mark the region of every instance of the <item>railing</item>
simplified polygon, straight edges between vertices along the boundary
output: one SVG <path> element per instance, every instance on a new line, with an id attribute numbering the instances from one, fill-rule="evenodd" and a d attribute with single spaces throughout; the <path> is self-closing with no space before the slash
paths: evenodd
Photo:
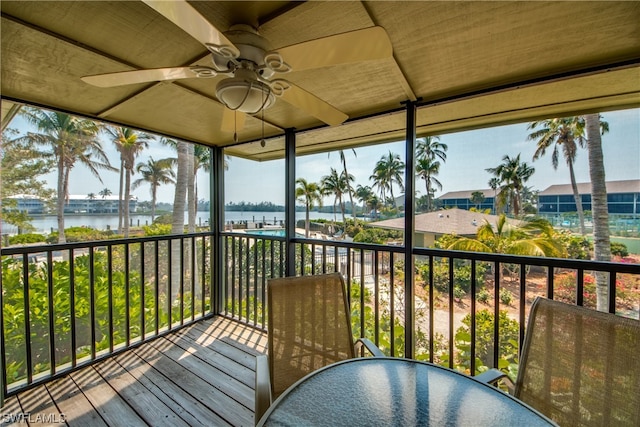
<path id="1" fill-rule="evenodd" d="M 215 243 L 210 233 L 2 249 L 2 309 L 0 319 L 4 332 L 0 341 L 5 389 L 11 395 L 147 341 L 214 314 L 220 313 L 264 330 L 266 319 L 264 306 L 267 280 L 285 275 L 287 240 L 282 237 L 225 231 L 220 237 L 221 270 L 213 271 Z M 518 356 L 530 303 L 538 295 L 595 308 L 596 285 L 605 284 L 608 312 L 638 318 L 640 310 L 640 265 L 502 255 L 417 248 L 412 251 L 413 272 L 405 272 L 405 247 L 296 238 L 294 266 L 297 275 L 340 271 L 348 283 L 354 335 L 368 337 L 390 356 L 412 356 L 475 374 L 487 367 L 498 367 L 513 374 L 517 369 Z M 406 339 L 413 341 L 413 354 L 406 354 Z M 221 296 L 221 307 L 211 303 Z M 213 283 L 221 283 L 223 289 L 214 289 Z"/>
<path id="2" fill-rule="evenodd" d="M 2 248 L 2 310 L 0 314 L 0 324 L 4 326 L 0 347 L 2 351 L 3 380 L 8 396 L 172 331 L 211 314 L 211 236 L 207 233 L 179 235 L 28 247 Z"/>
<path id="3" fill-rule="evenodd" d="M 536 296 L 558 299 L 569 303 L 596 308 L 596 288 L 603 283 L 608 297 L 606 305 L 609 312 L 636 318 L 640 318 L 640 265 L 636 264 L 516 256 L 420 248 L 415 248 L 412 252 L 415 268 L 407 282 L 413 286 L 414 301 L 410 304 L 411 316 L 405 316 L 405 251 L 404 247 L 314 240 L 297 238 L 293 240 L 296 248 L 295 270 L 298 275 L 340 271 L 348 282 L 354 334 L 369 337 L 390 356 L 405 356 L 405 339 L 413 339 L 416 357 L 475 374 L 489 367 L 497 367 L 515 375 L 529 307 Z M 236 233 L 225 233 L 225 311 L 228 316 L 248 322 L 260 328 L 265 328 L 265 311 L 263 307 L 267 278 L 283 276 L 285 238 Z"/>

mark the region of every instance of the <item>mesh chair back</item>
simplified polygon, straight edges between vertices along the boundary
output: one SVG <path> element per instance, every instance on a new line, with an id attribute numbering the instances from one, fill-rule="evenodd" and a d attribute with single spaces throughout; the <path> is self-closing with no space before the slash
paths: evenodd
<path id="1" fill-rule="evenodd" d="M 268 281 L 268 355 L 273 399 L 277 398 L 280 394 L 299 379 L 311 372 L 329 364 L 354 357 L 354 347 L 344 281 L 339 273 L 332 274 L 272 279 Z"/>
<path id="2" fill-rule="evenodd" d="M 563 426 L 640 426 L 640 321 L 546 299 L 538 298 L 532 305 L 515 392 L 516 396 Z"/>

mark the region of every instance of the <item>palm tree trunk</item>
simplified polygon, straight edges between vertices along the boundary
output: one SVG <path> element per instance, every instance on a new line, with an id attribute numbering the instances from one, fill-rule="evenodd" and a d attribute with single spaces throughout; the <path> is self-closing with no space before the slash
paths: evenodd
<path id="1" fill-rule="evenodd" d="M 514 188 L 513 191 L 512 203 L 513 205 L 512 207 L 514 216 L 517 217 L 519 214 L 519 201 L 520 197 L 518 188 Z"/>
<path id="2" fill-rule="evenodd" d="M 188 144 L 187 148 L 188 166 L 187 202 L 188 216 L 188 233 L 195 233 L 196 229 L 196 208 L 197 200 L 195 196 L 195 184 L 196 180 L 195 173 L 195 166 L 194 145 Z M 184 249 L 185 263 L 185 268 L 183 273 L 191 280 L 189 283 L 193 283 L 193 287 L 195 292 L 191 297 L 195 297 L 199 299 L 200 293 L 196 282 L 194 281 L 198 278 L 197 270 L 192 271 L 192 265 L 198 266 L 198 262 L 192 262 L 196 254 L 193 253 L 191 244 L 187 244 Z"/>
<path id="3" fill-rule="evenodd" d="M 151 184 L 152 188 L 151 190 L 152 194 L 152 209 L 151 213 L 152 219 L 152 225 L 155 219 L 155 214 L 157 195 L 157 186 L 153 184 Z"/>
<path id="4" fill-rule="evenodd" d="M 57 213 L 58 235 L 58 243 L 66 243 L 66 238 L 64 228 L 64 216 L 65 196 L 66 192 L 65 187 L 65 176 L 64 159 L 61 155 L 58 164 L 58 171 L 57 194 Z"/>
<path id="5" fill-rule="evenodd" d="M 339 202 L 341 210 L 343 225 L 343 231 L 342 238 L 344 238 L 344 230 L 346 230 L 346 219 L 345 208 L 344 203 L 341 197 L 339 198 Z"/>
<path id="6" fill-rule="evenodd" d="M 172 234 L 180 235 L 184 234 L 184 215 L 187 192 L 189 160 L 188 155 L 188 144 L 184 142 L 178 142 L 177 147 L 177 168 L 176 187 L 174 195 L 174 199 L 172 221 Z M 180 280 L 184 273 L 180 268 L 180 261 L 182 244 L 182 240 L 178 239 L 171 240 L 171 252 L 172 256 L 170 292 L 172 303 L 176 300 L 178 295 Z"/>
<path id="7" fill-rule="evenodd" d="M 125 172 L 124 198 L 123 203 L 123 219 L 124 223 L 123 225 L 124 235 L 125 239 L 129 237 L 130 225 L 130 191 L 131 171 L 127 168 Z"/>
<path id="8" fill-rule="evenodd" d="M 308 238 L 309 238 L 310 230 L 310 206 L 307 202 L 306 206 L 305 221 L 305 237 Z"/>
<path id="9" fill-rule="evenodd" d="M 589 158 L 589 168 L 592 190 L 591 189 L 594 235 L 594 259 L 598 261 L 611 261 L 610 237 L 605 173 L 603 157 L 599 114 L 590 114 L 585 116 L 587 136 L 587 146 Z M 608 301 L 608 287 L 607 273 L 597 272 L 596 280 L 597 311 L 607 311 Z"/>
<path id="10" fill-rule="evenodd" d="M 125 160 L 121 159 L 120 171 L 119 188 L 118 214 L 118 234 L 122 233 L 123 223 L 123 194 L 124 172 L 124 161 Z"/>
<path id="11" fill-rule="evenodd" d="M 579 218 L 580 231 L 583 236 L 586 234 L 584 215 L 580 194 L 579 194 L 575 177 L 573 165 L 573 161 L 568 160 L 568 164 L 570 173 L 570 177 L 576 208 Z"/>

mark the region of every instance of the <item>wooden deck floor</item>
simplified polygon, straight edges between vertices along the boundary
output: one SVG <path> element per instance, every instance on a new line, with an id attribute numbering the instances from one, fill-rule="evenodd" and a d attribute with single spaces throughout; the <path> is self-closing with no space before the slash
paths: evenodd
<path id="1" fill-rule="evenodd" d="M 3 425 L 12 423 L 33 425 L 106 426 L 254 426 L 254 398 L 255 356 L 266 351 L 266 335 L 252 328 L 227 319 L 217 318 L 200 322 L 175 333 L 153 341 L 109 359 L 8 399 L 1 411 Z M 21 420 L 19 414 L 31 414 Z"/>

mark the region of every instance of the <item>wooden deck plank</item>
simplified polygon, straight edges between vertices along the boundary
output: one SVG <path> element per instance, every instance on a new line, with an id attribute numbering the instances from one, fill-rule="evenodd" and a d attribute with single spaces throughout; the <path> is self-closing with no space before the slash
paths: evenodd
<path id="1" fill-rule="evenodd" d="M 13 396 L 6 399 L 4 405 L 1 410 L 3 416 L 0 420 L 0 426 L 17 425 L 28 425 L 26 418 L 24 416 L 24 412 L 18 400 L 17 396 Z"/>
<path id="2" fill-rule="evenodd" d="M 46 387 L 38 387 L 32 391 L 21 393 L 17 397 L 24 413 L 28 414 L 28 421 L 29 425 L 48 426 L 58 426 L 63 423 L 65 419 L 65 415 L 60 412 L 51 397 Z"/>
<path id="3" fill-rule="evenodd" d="M 235 379 L 243 373 L 231 372 L 240 369 L 247 370 L 247 368 L 233 362 L 219 368 L 208 363 L 204 360 L 210 352 L 202 351 L 202 348 L 195 348 L 185 349 L 168 340 L 159 341 L 153 342 L 156 348 L 182 365 L 193 374 L 206 381 L 218 391 L 248 408 L 253 408 L 254 404 L 254 392 L 253 388 Z"/>
<path id="4" fill-rule="evenodd" d="M 180 426 L 253 426 L 255 367 L 255 355 L 265 352 L 267 340 L 264 332 L 233 320 L 218 317 L 203 320 L 88 367 L 6 399 L 2 412 L 2 425 L 27 425 L 27 414 L 37 421 L 49 421 L 48 425 L 63 425 L 89 427 L 153 425 Z"/>
<path id="5" fill-rule="evenodd" d="M 267 336 L 265 332 L 253 328 L 253 327 L 228 319 L 219 317 L 207 322 L 200 322 L 195 324 L 194 328 L 200 329 L 202 333 L 219 339 L 225 337 L 229 337 L 235 341 L 261 353 L 266 353 L 267 343 Z"/>
<path id="6" fill-rule="evenodd" d="M 206 368 L 210 365 L 200 366 L 196 363 L 192 362 L 190 357 L 182 351 L 171 351 L 171 343 L 167 345 L 162 345 L 157 348 L 151 345 L 135 349 L 135 353 L 182 388 L 187 391 L 196 399 L 214 411 L 224 408 L 224 414 L 222 415 L 227 422 L 233 425 L 248 425 L 253 422 L 253 405 L 249 406 L 243 405 L 219 390 L 218 379 L 212 367 Z M 211 376 L 211 380 L 215 384 L 205 381 L 201 376 Z M 247 387 L 240 383 L 236 382 L 240 386 Z M 196 369 L 195 373 L 190 369 Z"/>
<path id="7" fill-rule="evenodd" d="M 235 361 L 250 369 L 255 371 L 255 356 L 265 353 L 243 344 L 238 343 L 235 339 L 229 336 L 216 337 L 208 334 L 204 329 L 195 324 L 192 328 L 188 328 L 180 334 L 168 336 L 169 339 L 178 338 L 191 339 L 196 345 L 201 346 L 210 347 L 225 357 Z M 226 345 L 218 346 L 221 343 L 227 344 Z"/>
<path id="8" fill-rule="evenodd" d="M 44 385 L 60 410 L 65 416 L 65 420 L 69 426 L 74 427 L 90 426 L 91 427 L 105 427 L 107 425 L 88 399 L 78 387 L 76 383 L 67 376 Z"/>
<path id="9" fill-rule="evenodd" d="M 174 413 L 172 409 L 159 399 L 145 387 L 141 384 L 128 372 L 112 359 L 108 359 L 103 362 L 96 365 L 96 370 L 109 385 L 134 409 L 136 413 L 150 425 L 161 427 L 162 426 L 182 426 L 186 427 L 189 425 Z"/>
<path id="10" fill-rule="evenodd" d="M 117 357 L 116 361 L 142 384 L 152 393 L 166 404 L 173 407 L 176 413 L 188 424 L 195 427 L 199 426 L 206 427 L 213 425 L 224 425 L 228 424 L 224 419 L 220 418 L 217 414 L 195 399 L 188 393 L 132 352 L 129 352 Z"/>
<path id="11" fill-rule="evenodd" d="M 111 426 L 147 426 L 145 422 L 116 392 L 98 373 L 93 366 L 70 374 L 70 376 L 82 391 L 93 406 L 107 424 Z"/>
<path id="12" fill-rule="evenodd" d="M 167 336 L 166 338 L 174 344 L 198 358 L 235 379 L 250 387 L 254 388 L 255 370 L 255 356 L 244 355 L 247 359 L 251 358 L 251 361 L 247 361 L 247 364 L 254 365 L 250 368 L 240 363 L 232 357 L 229 357 L 221 352 L 229 345 L 217 340 L 205 346 L 208 351 L 197 351 L 203 347 L 197 345 L 194 341 L 184 334 L 183 336 Z"/>

